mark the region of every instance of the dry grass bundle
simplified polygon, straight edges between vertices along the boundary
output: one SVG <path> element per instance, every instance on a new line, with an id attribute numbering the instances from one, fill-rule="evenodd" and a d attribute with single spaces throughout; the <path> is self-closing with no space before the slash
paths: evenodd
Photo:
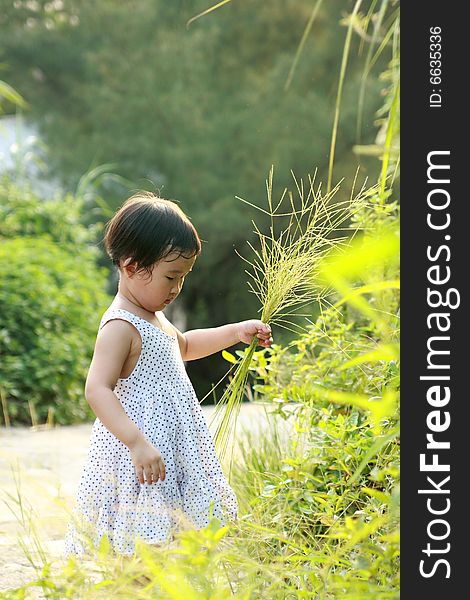
<path id="1" fill-rule="evenodd" d="M 265 210 L 243 199 L 239 199 L 269 215 L 271 223 L 268 234 L 263 234 L 252 220 L 259 239 L 261 249 L 256 249 L 248 242 L 256 257 L 251 261 L 236 253 L 251 266 L 252 271 L 245 271 L 252 279 L 249 283 L 250 291 L 256 294 L 261 304 L 260 319 L 264 322 L 300 333 L 304 328 L 288 319 L 298 309 L 314 302 L 321 303 L 331 290 L 318 277 L 320 263 L 324 255 L 332 249 L 340 250 L 351 236 L 351 228 L 340 226 L 358 211 L 363 209 L 367 200 L 364 183 L 359 192 L 354 195 L 357 173 L 355 178 L 350 198 L 345 201 L 334 201 L 340 187 L 341 181 L 330 191 L 323 195 L 320 183 L 315 187 L 316 171 L 313 177 L 308 176 L 309 182 L 307 192 L 302 180 L 298 181 L 292 173 L 300 200 L 300 207 L 296 208 L 292 192 L 285 189 L 278 204 L 274 207 L 272 198 L 273 166 L 266 184 L 269 210 Z M 236 367 L 230 382 L 216 406 L 211 424 L 219 420 L 214 437 L 216 448 L 221 458 L 225 457 L 230 437 L 234 435 L 241 401 L 245 392 L 249 369 L 258 341 L 255 337 Z M 288 226 L 277 235 L 275 229 L 275 218 L 289 218 Z M 290 211 L 281 213 L 280 207 L 287 193 L 290 203 Z M 347 230 L 350 235 L 337 235 L 343 230 Z M 310 316 L 296 312 L 294 316 Z M 233 442 L 230 469 L 233 458 Z"/>

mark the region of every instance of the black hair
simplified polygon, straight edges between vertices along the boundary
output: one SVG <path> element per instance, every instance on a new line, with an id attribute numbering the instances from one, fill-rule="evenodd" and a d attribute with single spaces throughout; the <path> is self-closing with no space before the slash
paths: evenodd
<path id="1" fill-rule="evenodd" d="M 200 238 L 196 229 L 189 218 L 175 202 L 161 198 L 149 192 L 139 192 L 126 200 L 116 213 L 106 225 L 104 240 L 106 252 L 118 270 L 121 266 L 120 261 L 126 258 L 130 258 L 130 263 L 136 263 L 136 271 L 145 271 L 150 276 L 155 263 L 165 258 L 174 251 L 187 258 L 200 255 L 202 247 Z"/>

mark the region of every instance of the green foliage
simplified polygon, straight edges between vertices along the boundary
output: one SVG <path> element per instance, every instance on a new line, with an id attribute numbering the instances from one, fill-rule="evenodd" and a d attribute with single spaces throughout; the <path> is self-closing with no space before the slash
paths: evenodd
<path id="1" fill-rule="evenodd" d="M 0 188 L 0 302 L 2 309 L 0 316 L 0 385 L 7 401 L 9 417 L 13 423 L 42 423 L 50 417 L 49 410 L 53 410 L 55 420 L 62 424 L 89 419 L 94 416 L 84 397 L 83 390 L 100 316 L 110 302 L 105 291 L 108 270 L 96 266 L 97 249 L 90 244 L 95 234 L 80 223 L 81 202 L 69 196 L 48 202 L 38 200 L 30 190 L 17 188 L 3 177 Z"/>

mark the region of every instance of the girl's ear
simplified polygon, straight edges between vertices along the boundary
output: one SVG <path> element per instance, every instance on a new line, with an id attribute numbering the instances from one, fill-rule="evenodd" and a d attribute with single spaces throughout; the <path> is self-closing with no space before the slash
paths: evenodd
<path id="1" fill-rule="evenodd" d="M 136 270 L 136 266 L 135 262 L 131 262 L 132 258 L 127 258 L 123 261 L 121 269 L 122 267 L 122 269 L 128 277 L 133 277 L 131 276 L 135 275 Z"/>

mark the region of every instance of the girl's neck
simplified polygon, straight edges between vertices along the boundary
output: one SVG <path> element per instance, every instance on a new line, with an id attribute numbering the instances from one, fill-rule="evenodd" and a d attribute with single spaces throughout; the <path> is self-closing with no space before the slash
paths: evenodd
<path id="1" fill-rule="evenodd" d="M 127 295 L 120 290 L 118 290 L 115 297 L 113 304 L 119 307 L 125 308 L 130 305 L 136 309 L 137 309 L 137 313 L 141 312 L 143 317 L 155 317 L 155 313 L 150 312 L 139 304 L 135 298 L 131 294 Z"/>

